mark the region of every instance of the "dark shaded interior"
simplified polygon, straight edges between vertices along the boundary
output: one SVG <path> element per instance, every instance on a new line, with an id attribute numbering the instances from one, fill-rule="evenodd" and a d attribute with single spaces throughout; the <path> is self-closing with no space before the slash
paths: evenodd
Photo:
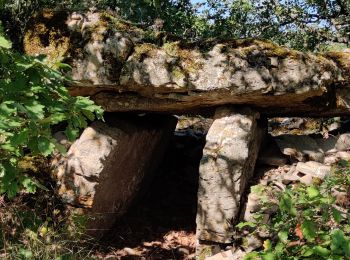
<path id="1" fill-rule="evenodd" d="M 116 249 L 114 253 L 122 259 L 185 259 L 184 252 L 194 254 L 194 245 L 183 248 L 175 243 L 171 248 L 165 249 L 163 245 L 164 237 L 171 232 L 175 232 L 175 235 L 183 236 L 183 239 L 194 239 L 196 225 L 195 221 L 196 217 L 196 213 L 199 165 L 205 143 L 205 133 L 190 129 L 175 132 L 169 144 L 169 148 L 160 167 L 157 171 L 152 181 L 125 216 L 118 220 L 113 229 L 104 239 L 106 244 Z M 142 256 L 123 255 L 124 253 L 117 251 L 126 248 L 137 248 L 143 249 Z"/>

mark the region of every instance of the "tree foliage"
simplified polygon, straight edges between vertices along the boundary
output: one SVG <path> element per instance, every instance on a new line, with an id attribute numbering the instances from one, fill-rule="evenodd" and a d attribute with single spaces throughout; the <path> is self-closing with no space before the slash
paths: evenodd
<path id="1" fill-rule="evenodd" d="M 65 132 L 70 141 L 77 137 L 79 129 L 87 126 L 87 120 L 91 120 L 102 117 L 102 110 L 86 97 L 71 97 L 64 85 L 65 79 L 59 71 L 47 66 L 44 57 L 33 58 L 11 51 L 11 44 L 0 29 L 0 155 L 0 194 L 5 193 L 10 197 L 14 196 L 21 188 L 33 193 L 40 184 L 35 180 L 27 176 L 20 168 L 20 163 L 26 155 L 35 155 L 50 156 L 56 149 L 61 152 L 65 152 L 64 148 L 52 137 L 52 126 L 65 122 L 67 126 Z M 62 64 L 55 64 L 59 67 L 67 67 Z"/>
<path id="2" fill-rule="evenodd" d="M 201 0 L 197 1 L 183 0 L 93 0 L 86 1 L 72 0 L 57 1 L 51 0 L 1 0 L 5 2 L 2 16 L 2 20 L 7 21 L 8 27 L 25 28 L 26 24 L 34 13 L 43 8 L 49 8 L 79 10 L 90 8 L 107 9 L 111 10 L 125 19 L 147 26 L 151 26 L 157 18 L 163 19 L 164 23 L 163 30 L 193 40 L 216 37 L 223 38 L 240 38 L 247 37 L 268 39 L 300 50 L 322 50 L 331 45 L 347 47 L 350 41 L 350 1 L 346 0 L 229 0 L 222 1 L 216 0 Z"/>
<path id="3" fill-rule="evenodd" d="M 330 45 L 341 45 L 345 47 L 349 45 L 350 27 L 350 1 L 346 0 L 226 0 L 161 0 L 90 0 L 86 1 L 76 0 L 65 0 L 61 1 L 49 0 L 1 0 L 5 2 L 2 19 L 7 21 L 10 28 L 12 24 L 19 28 L 24 28 L 33 13 L 43 8 L 67 9 L 71 10 L 91 8 L 112 10 L 125 19 L 150 27 L 158 17 L 164 21 L 163 29 L 173 34 L 192 40 L 217 37 L 224 38 L 240 38 L 247 37 L 268 39 L 301 50 L 321 50 Z"/>

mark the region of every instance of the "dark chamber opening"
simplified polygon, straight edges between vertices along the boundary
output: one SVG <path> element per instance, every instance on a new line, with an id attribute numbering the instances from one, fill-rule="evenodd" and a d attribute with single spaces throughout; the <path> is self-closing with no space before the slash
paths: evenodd
<path id="1" fill-rule="evenodd" d="M 195 246 L 195 239 L 197 198 L 199 165 L 205 143 L 205 131 L 198 131 L 191 129 L 175 130 L 163 160 L 152 181 L 125 216 L 118 220 L 110 234 L 104 239 L 106 243 L 116 249 L 114 253 L 122 259 L 185 259 L 194 254 Z"/>

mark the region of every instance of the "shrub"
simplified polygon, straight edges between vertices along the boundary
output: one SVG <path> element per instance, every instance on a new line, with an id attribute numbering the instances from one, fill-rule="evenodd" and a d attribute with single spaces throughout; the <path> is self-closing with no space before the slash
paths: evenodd
<path id="1" fill-rule="evenodd" d="M 0 24 L 0 156 L 0 194 L 6 193 L 8 197 L 13 197 L 23 188 L 32 193 L 36 191 L 37 187 L 43 187 L 36 179 L 28 176 L 20 167 L 20 163 L 24 156 L 35 156 L 39 155 L 47 157 L 57 150 L 64 154 L 65 150 L 52 136 L 52 127 L 63 122 L 66 126 L 65 133 L 70 141 L 78 137 L 79 129 L 87 127 L 87 120 L 102 119 L 102 109 L 94 104 L 88 97 L 71 97 L 63 84 L 69 79 L 63 77 L 60 71 L 47 66 L 45 62 L 45 57 L 31 57 L 11 51 L 11 44 L 5 37 Z M 68 65 L 57 63 L 56 66 L 61 69 L 66 69 Z"/>
<path id="2" fill-rule="evenodd" d="M 256 214 L 256 223 L 239 223 L 239 227 L 253 227 L 252 233 L 257 233 L 263 230 L 268 233 L 270 238 L 264 241 L 264 245 L 262 250 L 249 253 L 244 259 L 341 259 L 350 259 L 350 220 L 349 216 L 350 194 L 350 163 L 344 161 L 335 166 L 334 172 L 323 181 L 319 180 L 314 182 L 310 187 L 303 184 L 297 184 L 277 194 L 278 200 L 277 204 L 278 208 L 277 212 L 273 215 L 267 223 L 262 220 L 261 213 Z M 272 207 L 271 202 L 267 202 L 264 207 Z"/>

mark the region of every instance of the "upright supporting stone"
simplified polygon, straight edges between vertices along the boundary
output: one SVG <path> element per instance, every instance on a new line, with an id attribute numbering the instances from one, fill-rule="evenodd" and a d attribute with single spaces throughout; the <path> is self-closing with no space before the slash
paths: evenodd
<path id="1" fill-rule="evenodd" d="M 259 128 L 257 122 L 259 115 L 258 113 L 249 109 L 237 109 L 222 107 L 217 109 L 214 117 L 214 121 L 208 132 L 200 166 L 200 174 L 198 195 L 197 224 L 197 238 L 200 244 L 207 245 L 218 243 L 225 244 L 232 242 L 233 230 L 233 225 L 239 213 L 241 197 L 245 189 L 247 182 L 252 175 L 257 157 L 261 140 L 262 132 Z M 197 254 L 201 259 L 214 253 L 209 246 L 202 246 L 198 245 Z"/>
<path id="2" fill-rule="evenodd" d="M 56 163 L 56 176 L 58 187 L 58 193 L 63 201 L 71 205 L 80 211 L 95 218 L 94 220 L 88 221 L 87 229 L 88 234 L 98 237 L 111 228 L 117 217 L 125 213 L 145 181 L 155 169 L 161 160 L 166 148 L 168 141 L 172 135 L 176 125 L 176 118 L 169 116 L 156 116 L 149 115 L 142 117 L 128 115 L 124 117 L 112 115 L 111 119 L 106 117 L 106 123 L 95 122 L 83 132 L 81 136 L 70 148 L 66 156 Z"/>

